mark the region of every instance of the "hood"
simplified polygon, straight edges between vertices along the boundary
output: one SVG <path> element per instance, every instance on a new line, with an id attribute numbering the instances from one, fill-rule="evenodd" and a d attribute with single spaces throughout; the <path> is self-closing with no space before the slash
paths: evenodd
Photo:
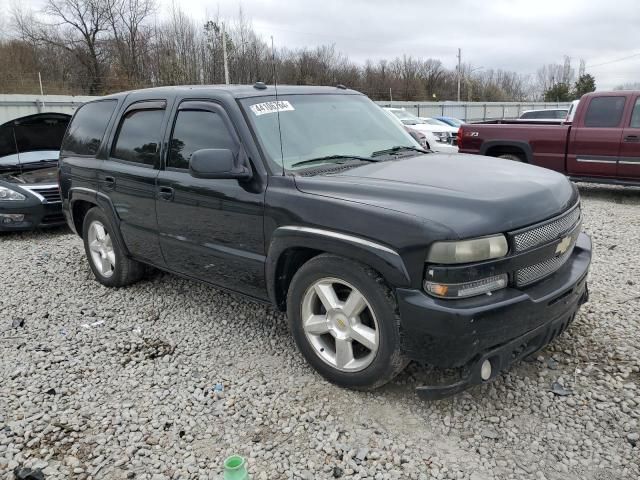
<path id="1" fill-rule="evenodd" d="M 0 172 L 0 180 L 12 183 L 23 185 L 54 184 L 58 184 L 58 170 L 57 166 L 51 166 L 47 167 L 30 170 L 17 171 L 8 173 L 4 172 Z"/>
<path id="2" fill-rule="evenodd" d="M 299 190 L 306 193 L 327 196 L 389 209 L 415 216 L 428 222 L 436 222 L 455 231 L 460 239 L 505 232 L 536 223 L 559 214 L 577 201 L 578 193 L 565 176 L 553 171 L 521 163 L 488 157 L 471 155 L 430 153 L 426 155 L 363 165 L 340 173 L 305 177 L 296 176 L 295 180 Z"/>

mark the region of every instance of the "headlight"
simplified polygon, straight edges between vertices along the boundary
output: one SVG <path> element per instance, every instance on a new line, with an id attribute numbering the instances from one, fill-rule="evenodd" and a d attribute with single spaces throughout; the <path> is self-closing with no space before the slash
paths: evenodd
<path id="1" fill-rule="evenodd" d="M 25 195 L 13 190 L 6 187 L 0 186 L 0 201 L 20 201 L 26 199 Z"/>
<path id="2" fill-rule="evenodd" d="M 433 133 L 437 140 L 438 141 L 442 143 L 448 143 L 449 138 L 449 134 L 446 132 L 433 132 Z"/>
<path id="3" fill-rule="evenodd" d="M 476 262 L 503 257 L 508 253 L 508 244 L 504 235 L 493 236 L 469 240 L 436 242 L 431 245 L 426 259 L 428 263 L 445 264 L 455 264 Z"/>
<path id="4" fill-rule="evenodd" d="M 504 257 L 508 252 L 508 244 L 504 234 L 468 240 L 436 242 L 432 244 L 428 252 L 426 262 L 432 264 L 461 264 L 481 261 Z M 482 278 L 478 278 L 462 283 L 443 283 L 435 280 L 427 267 L 427 276 L 423 285 L 426 292 L 433 296 L 440 298 L 464 298 L 489 293 L 506 287 L 508 283 L 508 274 L 503 274 Z"/>

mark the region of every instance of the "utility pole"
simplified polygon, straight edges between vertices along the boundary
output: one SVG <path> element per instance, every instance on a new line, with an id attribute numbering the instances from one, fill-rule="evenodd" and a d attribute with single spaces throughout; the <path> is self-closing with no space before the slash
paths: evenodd
<path id="1" fill-rule="evenodd" d="M 225 80 L 225 84 L 229 84 L 228 58 L 227 57 L 226 38 L 224 22 L 222 24 L 222 38 L 223 52 L 224 72 Z"/>
<path id="2" fill-rule="evenodd" d="M 42 107 L 43 108 L 45 107 L 44 96 L 42 82 L 41 76 L 41 72 L 39 70 L 38 75 L 40 89 L 40 93 L 43 98 L 41 99 Z"/>
<path id="3" fill-rule="evenodd" d="M 459 47 L 457 57 L 458 61 L 457 76 L 457 101 L 460 102 L 461 98 L 461 73 L 462 75 L 461 68 L 461 50 Z"/>

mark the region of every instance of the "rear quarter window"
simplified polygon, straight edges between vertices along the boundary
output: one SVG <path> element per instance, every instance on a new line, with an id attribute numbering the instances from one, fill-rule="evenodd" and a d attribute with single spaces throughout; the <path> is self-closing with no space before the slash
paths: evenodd
<path id="1" fill-rule="evenodd" d="M 117 105 L 117 100 L 105 100 L 84 104 L 76 113 L 72 120 L 62 144 L 61 150 L 63 155 L 96 156 L 110 119 Z"/>

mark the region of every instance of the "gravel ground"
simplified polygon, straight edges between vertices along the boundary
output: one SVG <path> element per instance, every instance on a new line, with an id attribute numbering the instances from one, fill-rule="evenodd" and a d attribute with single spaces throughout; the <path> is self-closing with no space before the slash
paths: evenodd
<path id="1" fill-rule="evenodd" d="M 270 308 L 161 272 L 130 288 L 110 291 L 93 280 L 79 239 L 65 230 L 0 235 L 0 473 L 9 479 L 16 465 L 43 469 L 46 478 L 221 478 L 222 460 L 232 452 L 247 456 L 253 480 L 344 478 L 396 479 L 401 478 L 599 480 L 640 478 L 640 275 L 637 270 L 640 255 L 640 190 L 582 186 L 585 226 L 595 242 L 595 256 L 590 279 L 591 298 L 569 330 L 531 362 L 522 362 L 491 383 L 439 402 L 427 403 L 418 399 L 412 390 L 431 373 L 413 364 L 393 383 L 373 393 L 346 392 L 324 381 L 307 366 L 293 344 L 283 315 Z M 573 394 L 558 397 L 549 391 L 556 380 Z M 225 385 L 221 398 L 211 398 L 207 391 L 217 383 Z"/>

